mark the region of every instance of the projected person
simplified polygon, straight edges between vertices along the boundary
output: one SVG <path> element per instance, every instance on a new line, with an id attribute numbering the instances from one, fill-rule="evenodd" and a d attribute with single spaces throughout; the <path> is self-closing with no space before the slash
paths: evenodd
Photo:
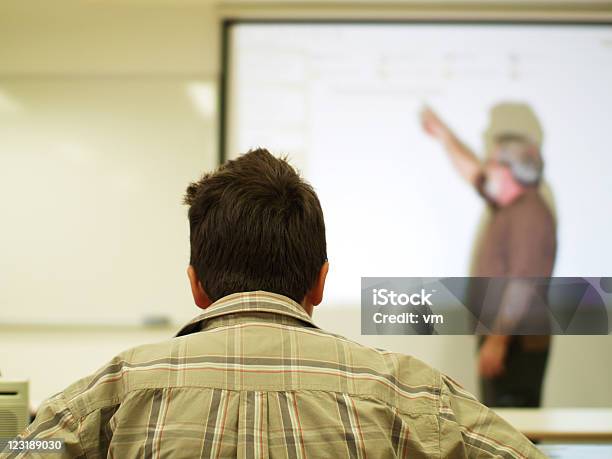
<path id="1" fill-rule="evenodd" d="M 524 277 L 546 277 L 552 274 L 556 251 L 556 224 L 552 213 L 538 189 L 542 177 L 543 163 L 538 142 L 520 132 L 498 130 L 493 137 L 486 160 L 482 161 L 471 151 L 431 109 L 425 108 L 421 115 L 422 125 L 426 132 L 441 143 L 457 171 L 485 200 L 492 214 L 482 229 L 481 237 L 476 249 L 472 276 L 513 278 Z M 539 406 L 543 379 L 547 363 L 550 343 L 550 336 L 505 336 L 501 334 L 492 334 L 480 339 L 478 368 L 481 379 L 481 388 L 484 403 L 490 406 Z"/>

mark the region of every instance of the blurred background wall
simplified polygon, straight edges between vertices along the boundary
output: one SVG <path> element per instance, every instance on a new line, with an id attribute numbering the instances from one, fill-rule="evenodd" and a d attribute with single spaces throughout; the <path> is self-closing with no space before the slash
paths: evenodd
<path id="1" fill-rule="evenodd" d="M 100 140 L 101 155 L 133 154 L 140 157 L 171 150 L 173 155 L 197 151 L 202 154 L 192 162 L 193 172 L 181 169 L 176 191 L 203 171 L 215 167 L 218 160 L 216 103 L 220 65 L 218 20 L 224 15 L 284 16 L 313 8 L 315 15 L 335 17 L 367 17 L 408 7 L 418 14 L 423 5 L 413 2 L 337 2 L 335 9 L 316 2 L 269 2 L 157 1 L 131 0 L 67 2 L 5 1 L 0 4 L 0 126 L 4 129 L 19 128 L 19 111 L 37 107 L 42 120 L 29 134 L 33 139 L 44 134 L 44 122 L 65 116 L 78 122 L 82 133 L 89 133 L 87 126 L 97 126 L 92 135 Z M 37 323 L 16 326 L 0 325 L 0 370 L 5 377 L 30 379 L 32 399 L 39 402 L 80 377 L 91 372 L 122 350 L 140 344 L 169 338 L 175 327 L 148 328 L 130 324 L 87 326 Z M 556 337 L 545 388 L 545 406 L 612 406 L 612 366 L 610 360 L 612 341 L 609 337 Z M 463 382 L 470 391 L 477 392 L 474 337 L 411 337 L 359 336 L 359 312 L 350 313 L 322 305 L 314 313 L 319 325 L 366 344 L 415 355 Z M 574 8 L 563 3 L 538 2 L 542 17 L 567 14 Z M 586 2 L 576 15 L 596 15 L 609 10 L 610 2 Z M 68 156 L 78 162 L 84 152 L 69 142 L 48 154 Z M 20 206 L 19 196 L 29 185 L 0 198 L 2 209 Z M 177 275 L 182 277 L 188 258 L 185 239 L 177 246 L 186 252 L 176 255 Z M 186 278 L 185 290 L 172 306 L 196 315 L 189 302 Z M 469 14 L 469 8 L 457 9 L 455 1 L 433 5 L 437 12 L 454 9 L 456 15 Z M 203 89 L 204 108 L 189 95 L 192 85 Z M 88 96 L 99 109 L 74 112 Z M 491 2 L 495 11 L 506 7 L 512 16 L 521 15 L 505 2 Z M 124 290 L 113 292 L 109 296 L 123 297 L 135 294 L 127 281 Z M 12 148 L 5 135 L 0 141 L 0 158 Z M 3 162 L 0 179 L 11 175 L 11 163 Z M 70 234 L 52 241 L 70 248 Z M 24 282 L 22 289 L 25 296 L 38 287 Z M 3 263 L 11 263 L 11 259 L 1 255 Z M 184 208 L 175 215 L 185 218 Z M 58 106 L 58 96 L 67 103 Z M 11 304 L 0 304 L 0 308 L 11 308 Z"/>

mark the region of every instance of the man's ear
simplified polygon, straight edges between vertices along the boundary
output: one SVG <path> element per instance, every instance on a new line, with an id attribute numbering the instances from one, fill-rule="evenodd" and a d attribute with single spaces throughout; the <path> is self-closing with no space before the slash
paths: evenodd
<path id="1" fill-rule="evenodd" d="M 199 308 L 204 309 L 211 305 L 212 303 L 202 286 L 196 274 L 196 272 L 193 266 L 189 265 L 187 269 L 187 273 L 189 280 L 193 297 L 195 303 Z"/>
<path id="2" fill-rule="evenodd" d="M 328 261 L 325 261 L 320 270 L 315 283 L 311 289 L 307 292 L 305 300 L 307 304 L 314 306 L 318 305 L 322 302 L 323 298 L 325 283 L 329 268 L 329 264 Z"/>

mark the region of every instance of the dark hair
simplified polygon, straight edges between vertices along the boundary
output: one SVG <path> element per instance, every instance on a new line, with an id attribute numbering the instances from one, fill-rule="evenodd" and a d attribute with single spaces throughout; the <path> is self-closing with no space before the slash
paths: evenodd
<path id="1" fill-rule="evenodd" d="M 285 158 L 277 158 L 265 149 L 255 149 L 222 165 L 213 173 L 205 174 L 200 180 L 189 185 L 184 200 L 189 207 L 191 253 L 190 262 L 210 300 L 215 301 L 232 293 L 262 290 L 284 295 L 300 303 L 316 281 L 319 272 L 326 259 L 326 244 L 324 218 L 318 198 L 312 187 L 302 179 Z"/>

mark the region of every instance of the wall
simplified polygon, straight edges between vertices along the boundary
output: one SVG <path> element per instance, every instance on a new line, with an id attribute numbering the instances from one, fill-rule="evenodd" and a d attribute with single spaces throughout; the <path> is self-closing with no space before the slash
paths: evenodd
<path id="1" fill-rule="evenodd" d="M 95 2 L 80 3 L 62 2 L 68 7 L 45 6 L 41 1 L 36 8 L 22 6 L 27 2 L 7 2 L 0 11 L 0 91 L 4 82 L 22 78 L 53 79 L 105 75 L 119 80 L 149 76 L 190 76 L 203 79 L 216 79 L 218 72 L 218 34 L 215 5 L 207 2 L 184 3 L 179 6 L 158 2 L 152 7 L 134 1 L 127 4 Z M 151 329 L 132 327 L 90 327 L 82 329 L 58 326 L 0 327 L 0 368 L 6 377 L 27 377 L 31 379 L 33 401 L 41 400 L 58 391 L 74 380 L 94 370 L 122 350 L 142 343 L 159 341 L 172 335 L 171 328 Z M 612 406 L 612 367 L 609 363 L 612 347 L 611 337 L 557 337 L 554 344 L 546 388 L 545 404 L 549 406 Z M 469 390 L 476 391 L 474 337 L 359 337 L 359 315 L 320 306 L 314 316 L 321 326 L 366 344 L 412 354 L 438 367 L 463 382 Z M 202 157 L 202 169 L 212 168 L 216 161 L 216 139 L 212 134 Z M 206 126 L 207 132 L 215 133 L 215 125 Z M 137 108 L 132 108 L 129 116 L 137 116 Z M 0 103 L 11 105 L 6 99 Z M 161 136 L 164 132 L 151 132 Z"/>

